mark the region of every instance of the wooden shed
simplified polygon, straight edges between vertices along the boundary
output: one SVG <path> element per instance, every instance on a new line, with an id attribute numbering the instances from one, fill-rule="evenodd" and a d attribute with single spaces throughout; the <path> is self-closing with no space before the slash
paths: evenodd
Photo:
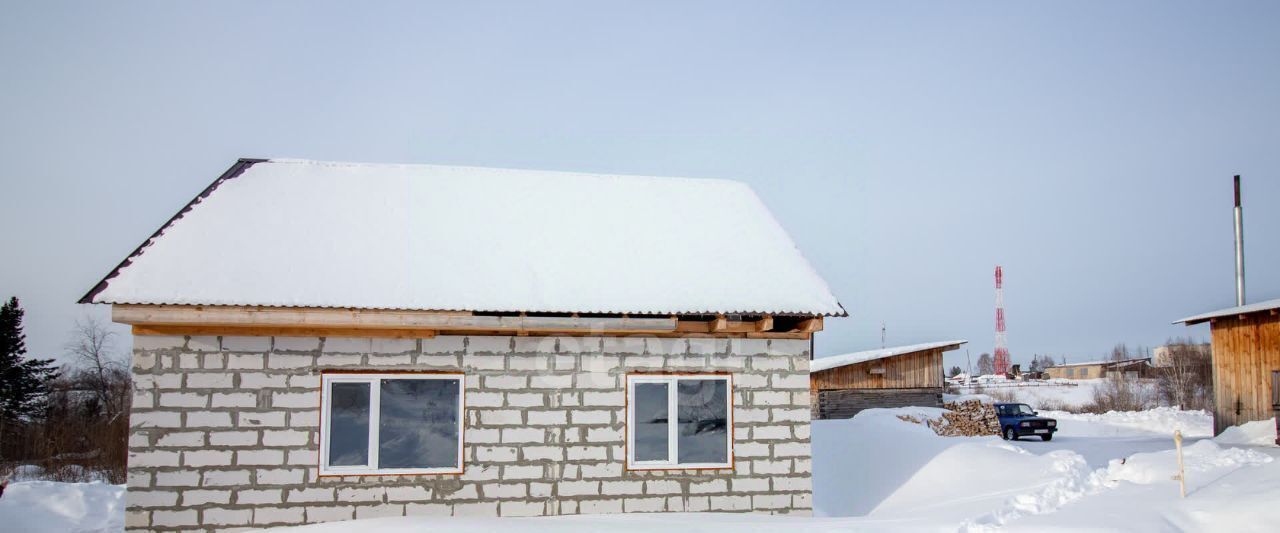
<path id="1" fill-rule="evenodd" d="M 864 409 L 911 406 L 941 406 L 944 381 L 943 353 L 958 348 L 966 340 L 953 340 L 872 350 L 815 359 L 810 366 L 810 378 L 812 417 L 816 419 L 833 419 L 850 418 Z"/>
<path id="2" fill-rule="evenodd" d="M 1274 415 L 1273 399 L 1276 376 L 1280 371 L 1280 298 L 1267 301 L 1215 311 L 1181 319 L 1174 322 L 1189 325 L 1210 322 L 1214 395 L 1215 399 L 1214 416 L 1215 435 L 1229 427 L 1251 421 L 1271 419 Z"/>

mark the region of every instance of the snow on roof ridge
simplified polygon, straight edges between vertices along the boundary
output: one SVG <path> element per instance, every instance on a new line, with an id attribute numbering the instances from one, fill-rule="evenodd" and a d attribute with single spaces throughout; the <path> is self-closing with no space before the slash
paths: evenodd
<path id="1" fill-rule="evenodd" d="M 1186 323 L 1190 326 L 1192 322 L 1198 323 L 1213 318 L 1264 311 L 1272 309 L 1280 309 L 1280 298 L 1276 298 L 1239 306 L 1234 306 L 1184 318 L 1174 321 L 1173 324 Z"/>
<path id="2" fill-rule="evenodd" d="M 817 358 L 811 362 L 810 369 L 811 373 L 838 367 L 870 361 L 953 345 L 966 344 L 968 340 L 950 340 L 883 348 Z"/>
<path id="3" fill-rule="evenodd" d="M 710 183 L 718 182 L 738 185 L 751 189 L 749 185 L 742 181 L 730 178 L 716 178 L 681 176 L 662 176 L 635 174 L 604 173 L 527 168 L 499 167 L 468 165 L 446 165 L 430 163 L 393 163 L 316 160 L 301 158 L 268 158 L 266 163 L 297 164 L 336 167 L 350 167 L 422 169 L 473 171 L 482 171 L 498 173 L 542 173 L 563 176 L 574 176 L 591 178 L 654 180 L 686 180 L 695 182 Z"/>

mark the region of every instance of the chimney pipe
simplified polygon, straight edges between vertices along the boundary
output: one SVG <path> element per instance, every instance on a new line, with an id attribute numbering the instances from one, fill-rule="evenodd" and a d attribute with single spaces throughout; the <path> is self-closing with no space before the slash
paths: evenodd
<path id="1" fill-rule="evenodd" d="M 1241 199 L 1240 176 L 1235 174 L 1234 179 L 1234 227 L 1235 231 L 1236 299 L 1237 306 L 1245 306 L 1245 283 L 1243 237 L 1243 229 Z"/>

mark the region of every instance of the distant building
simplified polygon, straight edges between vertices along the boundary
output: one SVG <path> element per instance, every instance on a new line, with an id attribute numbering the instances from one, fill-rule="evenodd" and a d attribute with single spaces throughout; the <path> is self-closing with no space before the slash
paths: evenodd
<path id="1" fill-rule="evenodd" d="M 968 342 L 962 339 L 857 352 L 814 359 L 810 365 L 810 376 L 812 419 L 831 419 L 850 418 L 864 409 L 911 406 L 928 406 L 941 407 L 944 382 L 943 352 L 953 350 Z"/>
<path id="2" fill-rule="evenodd" d="M 1280 401 L 1280 357 L 1280 298 L 1252 304 L 1223 309 L 1181 319 L 1174 322 L 1189 325 L 1209 322 L 1211 328 L 1215 435 L 1229 427 L 1251 421 L 1271 419 Z"/>
<path id="3" fill-rule="evenodd" d="M 1166 345 L 1167 346 L 1161 346 L 1154 348 L 1152 352 L 1153 358 L 1153 366 L 1160 367 L 1167 367 L 1172 365 L 1172 355 L 1170 347 Z"/>
<path id="4" fill-rule="evenodd" d="M 1066 364 L 1051 367 L 1045 371 L 1050 378 L 1057 379 L 1093 379 L 1106 377 L 1110 374 L 1121 373 L 1123 377 L 1135 379 L 1153 377 L 1154 371 L 1149 358 L 1139 358 L 1117 361 L 1096 361 Z"/>
<path id="5" fill-rule="evenodd" d="M 1152 364 L 1154 367 L 1161 368 L 1172 366 L 1174 362 L 1173 358 L 1177 356 L 1179 349 L 1190 349 L 1206 357 L 1210 355 L 1211 351 L 1209 343 L 1201 343 L 1199 344 L 1177 345 L 1167 345 L 1154 348 L 1152 352 L 1153 357 Z"/>

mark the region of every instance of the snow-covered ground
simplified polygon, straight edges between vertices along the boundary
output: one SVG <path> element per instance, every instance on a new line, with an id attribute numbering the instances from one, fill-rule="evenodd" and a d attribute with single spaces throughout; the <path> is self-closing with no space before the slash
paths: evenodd
<path id="1" fill-rule="evenodd" d="M 65 483 L 45 481 L 21 481 L 10 483 L 0 498 L 0 531 L 15 532 L 112 532 L 122 530 L 124 525 L 124 506 L 125 486 L 99 482 L 87 483 Z"/>
<path id="2" fill-rule="evenodd" d="M 1273 421 L 1249 423 L 1211 439 L 1210 415 L 1164 408 L 1134 413 L 1079 414 L 1043 412 L 1059 419 L 1060 431 L 1051 442 L 1027 439 L 1008 443 L 996 437 L 939 437 L 925 426 L 902 421 L 897 416 L 937 417 L 941 410 L 928 408 L 868 410 L 851 420 L 815 421 L 813 431 L 815 517 L 726 514 L 644 514 L 482 519 L 403 517 L 323 524 L 286 529 L 300 533 L 346 532 L 357 528 L 372 533 L 420 531 L 442 528 L 457 532 L 504 530 L 513 533 L 532 531 L 580 532 L 665 530 L 713 532 L 783 528 L 797 532 L 840 531 L 1172 531 L 1272 531 L 1280 518 L 1280 447 L 1275 446 Z M 6 531 L 82 531 L 117 530 L 122 522 L 123 487 L 98 483 L 70 484 L 31 481 L 12 484 L 0 500 L 0 523 Z M 1183 431 L 1187 497 L 1179 498 L 1172 434 L 1175 429 Z"/>

